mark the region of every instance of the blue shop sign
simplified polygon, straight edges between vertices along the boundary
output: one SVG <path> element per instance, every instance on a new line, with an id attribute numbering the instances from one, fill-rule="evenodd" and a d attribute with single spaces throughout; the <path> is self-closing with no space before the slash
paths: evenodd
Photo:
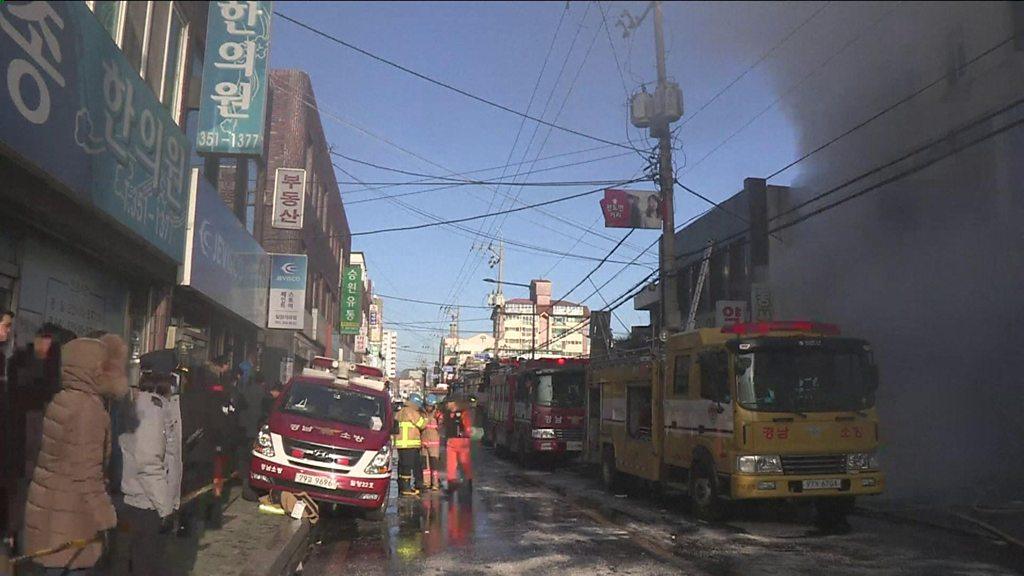
<path id="1" fill-rule="evenodd" d="M 260 328 L 264 326 L 266 320 L 270 261 L 270 257 L 223 202 L 212 186 L 197 169 L 192 170 L 191 202 L 194 207 L 189 217 L 188 256 L 182 270 L 181 284 L 191 287 Z"/>
<path id="2" fill-rule="evenodd" d="M 0 146 L 62 185 L 79 203 L 95 207 L 140 236 L 176 262 L 182 262 L 187 212 L 189 143 L 175 122 L 122 54 L 84 2 L 37 2 L 6 2 L 0 5 L 0 77 L 7 81 L 0 83 Z"/>

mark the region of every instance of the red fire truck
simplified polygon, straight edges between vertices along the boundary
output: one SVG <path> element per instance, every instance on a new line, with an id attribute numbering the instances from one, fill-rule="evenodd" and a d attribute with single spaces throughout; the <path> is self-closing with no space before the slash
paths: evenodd
<path id="1" fill-rule="evenodd" d="M 585 406 L 585 375 L 587 359 L 550 358 L 526 361 L 517 365 L 500 369 L 491 375 L 487 412 L 488 416 L 484 442 L 493 443 L 499 454 L 513 454 L 524 467 L 540 455 L 552 458 L 565 458 L 579 455 L 583 451 Z"/>

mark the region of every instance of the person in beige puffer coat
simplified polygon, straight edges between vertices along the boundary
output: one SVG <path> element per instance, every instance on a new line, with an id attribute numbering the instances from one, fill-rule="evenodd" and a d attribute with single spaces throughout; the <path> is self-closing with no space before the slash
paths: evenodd
<path id="1" fill-rule="evenodd" d="M 105 466 L 109 459 L 112 442 L 109 417 L 103 399 L 123 397 L 128 391 L 126 370 L 128 351 L 125 342 L 116 335 L 108 334 L 98 339 L 78 338 L 65 345 L 61 352 L 61 391 L 55 395 L 45 412 L 41 448 L 28 495 L 25 517 L 25 549 L 30 552 L 51 548 L 76 539 L 91 539 L 116 526 L 116 514 L 106 487 Z M 74 548 L 39 558 L 35 560 L 49 571 L 66 567 L 73 571 L 93 568 L 103 553 L 102 539 L 81 548 Z"/>

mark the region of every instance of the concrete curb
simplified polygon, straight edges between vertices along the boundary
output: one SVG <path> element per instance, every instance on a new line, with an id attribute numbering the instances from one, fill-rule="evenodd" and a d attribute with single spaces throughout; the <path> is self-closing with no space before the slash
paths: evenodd
<path id="1" fill-rule="evenodd" d="M 311 531 L 311 525 L 308 519 L 295 520 L 289 518 L 286 524 L 282 525 L 274 535 L 266 541 L 262 545 L 250 559 L 243 573 L 247 575 L 258 576 L 289 576 L 294 573 L 296 568 L 306 554 L 306 547 Z"/>

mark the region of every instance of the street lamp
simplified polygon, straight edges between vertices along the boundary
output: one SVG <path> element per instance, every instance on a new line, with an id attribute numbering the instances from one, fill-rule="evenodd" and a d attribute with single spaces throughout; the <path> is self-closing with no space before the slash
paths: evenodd
<path id="1" fill-rule="evenodd" d="M 536 309 L 535 305 L 531 317 L 531 359 L 535 359 L 536 347 Z M 489 278 L 484 278 L 483 281 L 486 282 L 501 285 L 509 285 L 528 288 L 528 289 L 532 288 L 532 284 L 527 284 L 511 282 L 501 280 L 497 280 Z"/>

